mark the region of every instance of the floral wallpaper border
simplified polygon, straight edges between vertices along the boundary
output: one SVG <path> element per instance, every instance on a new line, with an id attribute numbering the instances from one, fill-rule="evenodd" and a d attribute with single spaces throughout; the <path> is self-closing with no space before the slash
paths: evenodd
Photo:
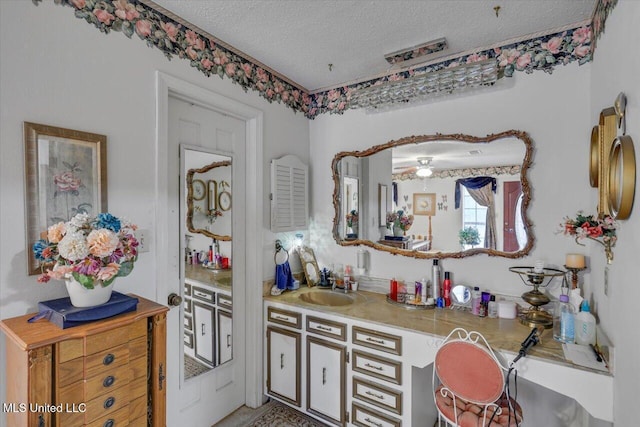
<path id="1" fill-rule="evenodd" d="M 494 58 L 498 61 L 501 75 L 509 77 L 515 72 L 523 71 L 529 73 L 540 70 L 551 73 L 555 67 L 577 61 L 581 65 L 591 60 L 597 40 L 604 31 L 606 19 L 617 4 L 618 0 L 598 0 L 592 20 L 589 25 L 473 53 L 437 63 L 350 85 L 310 94 L 303 88 L 292 84 L 249 59 L 221 45 L 211 38 L 202 35 L 138 0 L 53 0 L 57 4 L 67 5 L 74 9 L 75 16 L 93 25 L 105 34 L 115 31 L 121 32 L 130 39 L 135 35 L 149 46 L 160 49 L 170 61 L 174 56 L 190 61 L 190 65 L 209 77 L 214 75 L 240 85 L 246 92 L 250 89 L 257 92 L 270 103 L 276 101 L 311 119 L 322 113 L 339 114 L 350 108 L 349 101 L 354 91 L 389 81 L 402 80 L 415 75 Z M 31 0 L 37 5 L 44 0 Z"/>
<path id="2" fill-rule="evenodd" d="M 508 166 L 493 166 L 481 168 L 473 168 L 451 169 L 435 171 L 428 179 L 439 178 L 443 179 L 446 178 L 483 176 L 514 175 L 520 174 L 521 170 L 521 165 L 512 165 Z M 392 174 L 392 179 L 402 181 L 407 180 L 422 179 L 415 174 L 415 170 L 413 170 L 400 173 Z"/>

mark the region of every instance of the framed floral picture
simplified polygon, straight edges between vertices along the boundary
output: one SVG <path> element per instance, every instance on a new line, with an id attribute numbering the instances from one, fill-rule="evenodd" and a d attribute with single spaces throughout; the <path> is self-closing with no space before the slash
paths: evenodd
<path id="1" fill-rule="evenodd" d="M 434 216 L 436 212 L 436 193 L 413 193 L 413 211 L 414 215 Z"/>
<path id="2" fill-rule="evenodd" d="M 45 236 L 48 227 L 59 222 L 66 222 L 79 213 L 84 213 L 94 216 L 107 210 L 107 171 L 106 136 L 34 123 L 24 122 L 25 163 L 26 185 L 26 221 L 28 268 L 28 275 L 40 274 L 43 266 L 34 256 L 32 249 L 34 243 Z"/>

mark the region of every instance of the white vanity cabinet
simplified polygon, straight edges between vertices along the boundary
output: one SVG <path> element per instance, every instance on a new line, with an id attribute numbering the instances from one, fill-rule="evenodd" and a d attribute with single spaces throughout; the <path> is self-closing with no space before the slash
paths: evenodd
<path id="1" fill-rule="evenodd" d="M 390 426 L 412 426 L 410 409 L 411 367 L 405 373 L 403 363 L 403 343 L 406 338 L 383 327 L 378 328 L 352 319 L 329 315 L 304 308 L 286 305 L 265 301 L 267 351 L 266 358 L 266 394 L 289 404 L 326 423 L 339 426 L 363 426 L 367 427 Z M 299 388 L 305 391 L 303 395 L 299 395 Z"/>
<path id="2" fill-rule="evenodd" d="M 230 290 L 216 287 L 206 283 L 187 278 L 185 281 L 184 300 L 185 313 L 184 320 L 184 332 L 185 354 L 195 358 L 200 362 L 209 367 L 213 367 L 226 362 L 232 358 L 232 298 Z"/>

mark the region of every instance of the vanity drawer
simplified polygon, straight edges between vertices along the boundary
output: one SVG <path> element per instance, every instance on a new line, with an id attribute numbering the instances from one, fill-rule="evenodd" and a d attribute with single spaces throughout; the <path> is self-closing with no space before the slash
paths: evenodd
<path id="1" fill-rule="evenodd" d="M 400 415 L 402 414 L 402 392 L 374 383 L 355 376 L 353 378 L 353 396 L 367 402 Z"/>
<path id="2" fill-rule="evenodd" d="M 130 391 L 128 387 L 120 387 L 112 392 L 89 401 L 87 403 L 85 415 L 85 422 L 89 423 L 99 418 L 109 416 L 122 408 L 128 407 Z M 128 409 L 127 412 L 127 418 L 128 416 Z"/>
<path id="3" fill-rule="evenodd" d="M 104 417 L 86 424 L 86 427 L 121 427 L 129 426 L 129 407 L 124 407 Z"/>
<path id="4" fill-rule="evenodd" d="M 192 298 L 213 304 L 215 303 L 215 292 L 209 289 L 204 288 L 195 286 L 192 286 Z"/>
<path id="5" fill-rule="evenodd" d="M 126 364 L 129 362 L 129 354 L 130 352 L 128 343 L 110 349 L 102 350 L 104 351 L 85 357 L 85 377 L 91 377 L 103 372 L 113 369 Z"/>
<path id="6" fill-rule="evenodd" d="M 302 317 L 301 313 L 290 311 L 269 306 L 268 309 L 268 320 L 271 322 L 293 327 L 297 329 L 301 329 L 302 323 Z"/>
<path id="7" fill-rule="evenodd" d="M 385 416 L 381 414 L 376 410 L 358 404 L 354 402 L 352 405 L 352 424 L 361 427 L 401 427 L 401 421 L 392 417 Z"/>
<path id="8" fill-rule="evenodd" d="M 356 326 L 352 326 L 352 342 L 356 344 L 393 354 L 400 355 L 402 354 L 402 337 Z"/>
<path id="9" fill-rule="evenodd" d="M 401 362 L 388 359 L 356 350 L 353 350 L 352 370 L 397 384 L 401 384 L 401 372 L 402 364 Z"/>
<path id="10" fill-rule="evenodd" d="M 89 378 L 85 381 L 85 399 L 90 400 L 110 392 L 129 383 L 131 379 L 131 371 L 129 365 L 125 365 L 120 367 L 96 376 Z"/>
<path id="11" fill-rule="evenodd" d="M 229 310 L 232 310 L 232 297 L 224 294 L 218 293 L 217 298 L 217 305 L 222 308 Z"/>
<path id="12" fill-rule="evenodd" d="M 185 331 L 184 334 L 184 345 L 189 348 L 192 349 L 194 348 L 194 338 L 192 333 Z"/>
<path id="13" fill-rule="evenodd" d="M 306 331 L 322 335 L 342 341 L 346 341 L 346 326 L 345 324 L 324 319 L 313 316 L 306 316 Z"/>

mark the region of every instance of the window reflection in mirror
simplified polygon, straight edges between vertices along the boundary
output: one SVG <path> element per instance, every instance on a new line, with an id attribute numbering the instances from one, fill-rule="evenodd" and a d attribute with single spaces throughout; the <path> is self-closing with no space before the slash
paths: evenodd
<path id="1" fill-rule="evenodd" d="M 382 144 L 363 151 L 338 153 L 335 157 L 332 165 L 334 173 L 334 206 L 337 214 L 334 220 L 334 238 L 342 245 L 363 244 L 379 250 L 420 258 L 462 257 L 482 253 L 513 258 L 525 256 L 533 245 L 533 236 L 527 215 L 530 199 L 530 191 L 527 172 L 531 162 L 532 142 L 524 131 L 507 131 L 502 133 L 480 137 L 458 134 L 413 136 Z M 352 177 L 358 178 L 359 233 L 353 239 L 346 224 L 347 209 L 352 206 L 346 192 Z M 407 215 L 413 215 L 413 222 L 403 235 L 393 237 L 393 227 L 380 220 L 381 209 L 386 209 L 388 213 L 402 211 Z M 380 200 L 379 186 L 388 188 L 386 200 Z M 456 209 L 456 183 L 459 187 L 459 205 Z"/>
<path id="2" fill-rule="evenodd" d="M 182 146 L 182 169 L 184 178 L 181 187 L 183 200 L 184 236 L 183 328 L 184 376 L 185 380 L 207 372 L 232 358 L 232 300 L 232 198 L 233 194 L 232 175 L 232 157 L 197 147 Z"/>

